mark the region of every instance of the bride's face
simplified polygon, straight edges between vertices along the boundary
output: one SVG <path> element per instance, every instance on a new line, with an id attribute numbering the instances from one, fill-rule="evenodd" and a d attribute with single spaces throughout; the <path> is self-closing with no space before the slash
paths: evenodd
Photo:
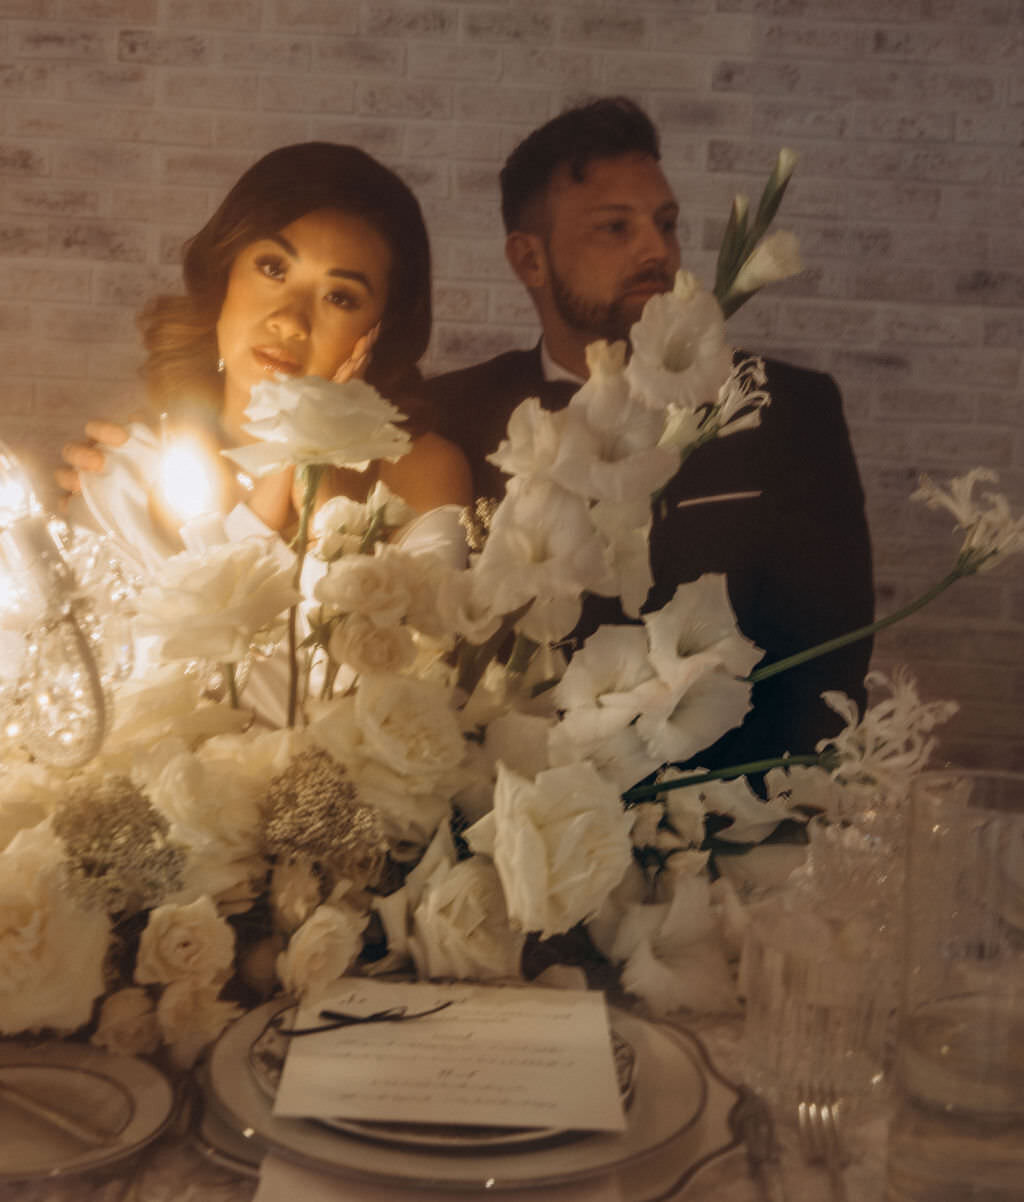
<path id="1" fill-rule="evenodd" d="M 387 288 L 392 256 L 387 241 L 363 219 L 333 210 L 320 210 L 304 215 L 274 235 L 245 246 L 233 262 L 217 327 L 218 350 L 224 361 L 225 399 L 223 418 L 226 430 L 237 437 L 252 386 L 268 377 L 314 375 L 330 379 L 350 355 L 357 341 L 381 320 L 387 301 Z"/>

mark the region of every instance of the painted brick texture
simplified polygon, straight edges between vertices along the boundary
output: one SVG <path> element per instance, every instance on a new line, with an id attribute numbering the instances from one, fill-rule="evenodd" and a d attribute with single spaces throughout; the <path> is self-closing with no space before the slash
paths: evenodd
<path id="1" fill-rule="evenodd" d="M 982 462 L 997 468 L 1018 509 L 1024 509 L 1024 10 L 1019 0 L 646 0 L 617 8 L 599 0 L 40 0 L 0 5 L 0 341 L 6 365 L 0 436 L 45 466 L 88 415 L 126 414 L 137 401 L 134 313 L 153 289 L 172 286 L 179 249 L 245 165 L 275 144 L 314 137 L 356 142 L 400 171 L 421 196 L 436 252 L 436 328 L 425 368 L 457 366 L 536 337 L 531 308 L 503 262 L 494 180 L 502 158 L 528 129 L 580 97 L 620 90 L 637 97 L 660 123 L 667 173 L 684 204 L 680 235 L 688 265 L 707 278 L 732 194 L 757 191 L 782 143 L 801 154 L 781 223 L 800 234 L 807 268 L 803 276 L 754 301 L 734 322 L 737 342 L 834 373 L 843 391 L 873 523 L 879 612 L 905 601 L 946 571 L 958 546 L 948 522 L 908 503 L 919 471 L 945 477 Z M 937 605 L 877 640 L 876 665 L 912 662 L 926 696 L 955 695 L 963 703 L 943 753 L 971 763 L 1024 766 L 1024 559 L 960 586 Z"/>

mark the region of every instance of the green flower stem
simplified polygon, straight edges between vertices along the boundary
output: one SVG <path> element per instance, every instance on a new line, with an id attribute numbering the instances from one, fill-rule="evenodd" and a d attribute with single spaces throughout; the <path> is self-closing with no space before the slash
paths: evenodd
<path id="1" fill-rule="evenodd" d="M 317 491 L 323 472 L 323 465 L 315 464 L 297 468 L 297 475 L 304 488 L 298 528 L 294 543 L 296 562 L 293 577 L 293 585 L 297 591 L 300 587 L 302 571 L 309 540 L 309 524 Z M 295 726 L 298 706 L 297 604 L 289 609 L 288 624 L 289 675 L 287 724 L 290 729 Z"/>
<path id="2" fill-rule="evenodd" d="M 826 654 L 871 635 L 902 620 L 928 604 L 964 575 L 971 574 L 958 563 L 945 577 L 920 596 L 895 612 L 874 622 L 754 670 L 746 679 L 751 683 L 757 683 L 803 663 Z"/>
<path id="3" fill-rule="evenodd" d="M 708 771 L 695 773 L 672 780 L 654 784 L 633 786 L 622 794 L 625 803 L 630 804 L 657 797 L 661 793 L 681 788 L 691 787 L 715 780 L 731 779 L 741 776 L 766 772 L 772 768 L 797 765 L 829 767 L 832 762 L 832 755 L 827 751 L 820 754 L 788 755 L 768 758 Z"/>
<path id="4" fill-rule="evenodd" d="M 539 645 L 535 641 L 518 632 L 508 662 L 508 669 L 511 674 L 521 675 L 525 673 L 533 656 Z"/>

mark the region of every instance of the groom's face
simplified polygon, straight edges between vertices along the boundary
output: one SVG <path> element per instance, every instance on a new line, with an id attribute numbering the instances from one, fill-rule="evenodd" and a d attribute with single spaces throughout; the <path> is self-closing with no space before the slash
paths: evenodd
<path id="1" fill-rule="evenodd" d="M 574 179 L 566 166 L 558 170 L 552 180 L 545 200 L 541 238 L 547 269 L 546 284 L 554 307 L 567 327 L 587 339 L 625 339 L 652 295 L 670 290 L 680 262 L 677 228 L 679 207 L 658 162 L 649 155 L 632 153 L 623 156 L 590 161 L 580 182 Z"/>

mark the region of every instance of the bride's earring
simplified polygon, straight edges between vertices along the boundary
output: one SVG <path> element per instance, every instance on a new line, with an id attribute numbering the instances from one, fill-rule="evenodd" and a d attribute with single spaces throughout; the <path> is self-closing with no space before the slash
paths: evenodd
<path id="1" fill-rule="evenodd" d="M 223 357 L 219 357 L 217 361 L 217 372 L 221 374 L 225 372 L 225 361 Z"/>

